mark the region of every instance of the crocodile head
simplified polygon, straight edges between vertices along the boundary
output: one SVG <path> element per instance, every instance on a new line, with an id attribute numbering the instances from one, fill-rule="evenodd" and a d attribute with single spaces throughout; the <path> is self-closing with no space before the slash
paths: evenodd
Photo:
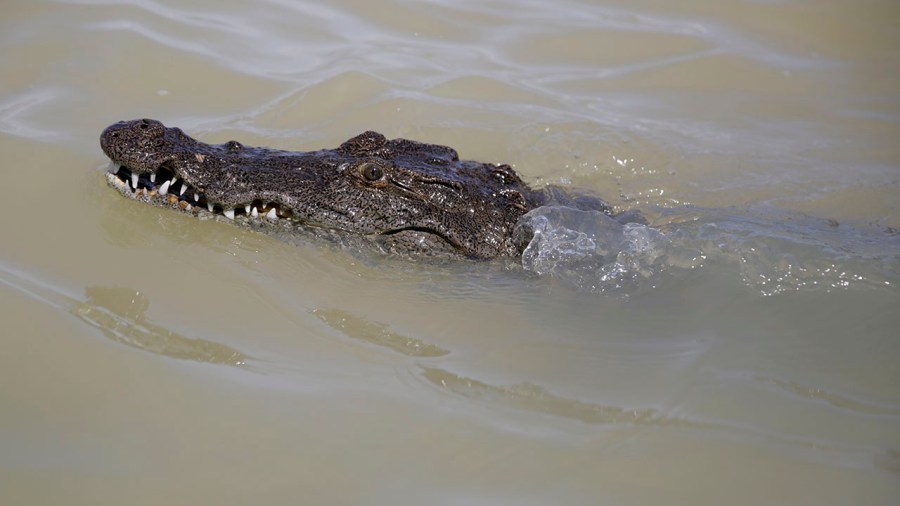
<path id="1" fill-rule="evenodd" d="M 527 241 L 513 236 L 517 220 L 540 201 L 539 194 L 531 190 L 509 166 L 460 161 L 455 149 L 403 139 L 388 140 L 381 134 L 369 131 L 352 138 L 335 149 L 297 152 L 251 147 L 232 141 L 217 145 L 197 141 L 177 128 L 170 128 L 155 120 L 140 119 L 115 123 L 104 130 L 100 139 L 102 150 L 113 161 L 106 179 L 125 196 L 203 217 L 216 215 L 232 222 L 285 233 L 312 233 L 330 237 L 348 235 L 361 237 L 386 252 L 412 255 L 456 256 L 482 258 L 519 254 Z"/>

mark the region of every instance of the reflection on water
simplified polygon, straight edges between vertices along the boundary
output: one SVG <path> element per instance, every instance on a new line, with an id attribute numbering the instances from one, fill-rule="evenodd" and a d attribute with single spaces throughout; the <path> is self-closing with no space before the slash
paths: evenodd
<path id="1" fill-rule="evenodd" d="M 86 300 L 77 304 L 71 311 L 80 319 L 102 331 L 106 336 L 114 341 L 146 351 L 174 358 L 194 361 L 237 366 L 244 366 L 252 358 L 225 345 L 204 339 L 190 338 L 153 323 L 144 314 L 149 307 L 150 303 L 146 296 L 135 290 L 121 287 L 89 287 L 85 289 Z"/>
<path id="2" fill-rule="evenodd" d="M 510 408 L 572 419 L 591 424 L 614 425 L 668 425 L 711 429 L 717 427 L 711 424 L 672 417 L 651 408 L 626 408 L 593 404 L 552 394 L 539 386 L 527 383 L 508 386 L 498 386 L 458 375 L 440 368 L 421 366 L 421 374 L 423 378 L 442 389 L 475 401 L 486 403 L 494 409 Z"/>
<path id="3" fill-rule="evenodd" d="M 42 303 L 68 312 L 89 325 L 101 331 L 105 336 L 118 343 L 172 358 L 224 365 L 243 366 L 252 358 L 224 344 L 204 339 L 187 337 L 152 322 L 145 314 L 150 304 L 149 299 L 137 290 L 120 287 L 86 287 L 84 301 L 65 294 L 62 289 L 36 279 L 7 266 L 0 265 L 0 282 Z"/>
<path id="4" fill-rule="evenodd" d="M 338 309 L 317 309 L 312 313 L 321 320 L 348 337 L 389 349 L 411 357 L 437 357 L 446 355 L 450 352 L 435 345 L 426 343 L 421 340 L 390 331 L 387 324 L 371 321 L 355 316 L 350 312 Z"/>
<path id="5" fill-rule="evenodd" d="M 897 407 L 873 405 L 840 395 L 835 394 L 817 387 L 812 387 L 774 378 L 765 378 L 759 377 L 758 381 L 769 383 L 786 391 L 807 399 L 818 400 L 829 404 L 835 407 L 851 410 L 861 414 L 876 415 L 885 415 L 900 423 L 900 411 Z"/>

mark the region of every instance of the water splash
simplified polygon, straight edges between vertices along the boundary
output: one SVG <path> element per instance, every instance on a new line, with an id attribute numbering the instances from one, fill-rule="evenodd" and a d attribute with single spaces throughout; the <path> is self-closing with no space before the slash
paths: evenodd
<path id="1" fill-rule="evenodd" d="M 529 227 L 533 232 L 533 237 L 521 256 L 524 269 L 544 275 L 551 275 L 581 289 L 596 292 L 604 292 L 635 288 L 664 268 L 669 240 L 661 231 L 636 223 L 623 224 L 598 211 L 585 211 L 563 206 L 546 206 L 533 210 L 524 216 L 520 226 Z"/>

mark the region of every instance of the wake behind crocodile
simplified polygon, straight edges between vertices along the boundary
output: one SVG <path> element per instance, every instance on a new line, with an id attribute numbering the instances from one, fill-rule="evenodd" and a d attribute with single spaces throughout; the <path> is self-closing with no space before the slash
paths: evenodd
<path id="1" fill-rule="evenodd" d="M 523 216 L 518 226 L 533 230 L 533 237 L 522 253 L 521 262 L 524 269 L 549 277 L 581 291 L 627 295 L 706 270 L 715 270 L 730 273 L 746 286 L 766 296 L 795 291 L 827 291 L 854 288 L 891 288 L 900 282 L 900 238 L 896 231 L 839 224 L 833 221 L 770 209 L 725 210 L 688 208 L 676 210 L 661 210 L 654 226 L 614 219 L 603 213 L 556 205 L 537 207 Z"/>

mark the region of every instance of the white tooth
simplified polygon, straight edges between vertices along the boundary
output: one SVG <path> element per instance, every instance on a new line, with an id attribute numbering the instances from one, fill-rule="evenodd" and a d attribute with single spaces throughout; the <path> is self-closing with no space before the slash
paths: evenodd
<path id="1" fill-rule="evenodd" d="M 194 193 L 194 200 L 199 203 L 200 197 L 199 193 Z"/>
<path id="2" fill-rule="evenodd" d="M 155 183 L 156 178 L 157 174 L 155 172 L 150 174 L 149 178 L 152 183 Z"/>
<path id="3" fill-rule="evenodd" d="M 164 196 L 167 194 L 169 186 L 170 186 L 170 181 L 164 181 L 160 186 L 158 190 L 159 194 L 159 195 Z"/>
<path id="4" fill-rule="evenodd" d="M 187 204 L 185 208 L 185 211 L 189 212 L 193 209 L 191 204 Z"/>
<path id="5" fill-rule="evenodd" d="M 175 185 L 177 181 L 177 177 L 173 177 L 170 181 L 171 186 L 172 185 Z"/>
<path id="6" fill-rule="evenodd" d="M 208 202 L 208 206 L 207 206 L 210 213 L 214 212 L 214 208 L 213 204 L 209 203 Z"/>
<path id="7" fill-rule="evenodd" d="M 250 204 L 246 204 L 244 210 L 245 208 L 245 214 L 249 214 L 250 212 L 251 207 Z"/>
<path id="8" fill-rule="evenodd" d="M 252 207 L 251 213 L 250 213 L 252 217 L 256 218 L 259 214 L 257 209 L 256 207 Z"/>
<path id="9" fill-rule="evenodd" d="M 184 184 L 183 183 L 179 191 L 180 196 L 181 195 L 184 195 L 185 192 L 187 188 L 188 187 Z"/>
<path id="10" fill-rule="evenodd" d="M 266 212 L 266 218 L 273 220 L 277 220 L 276 208 L 272 208 L 267 214 Z"/>
<path id="11" fill-rule="evenodd" d="M 138 186 L 138 182 L 139 176 L 137 173 L 132 173 L 131 177 L 132 187 L 136 190 Z"/>
<path id="12" fill-rule="evenodd" d="M 234 219 L 235 215 L 235 213 L 233 209 L 228 209 L 230 210 L 225 210 L 223 213 L 226 217 L 232 220 Z"/>

